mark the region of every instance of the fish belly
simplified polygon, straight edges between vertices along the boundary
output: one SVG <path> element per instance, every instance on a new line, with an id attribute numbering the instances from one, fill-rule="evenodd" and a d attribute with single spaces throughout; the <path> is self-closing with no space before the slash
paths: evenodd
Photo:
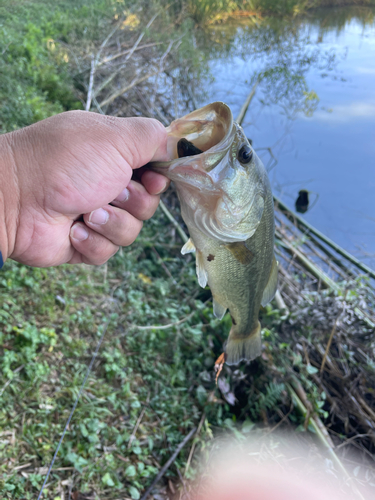
<path id="1" fill-rule="evenodd" d="M 263 221 L 253 237 L 246 241 L 226 244 L 210 238 L 191 227 L 190 234 L 195 245 L 197 254 L 197 263 L 204 267 L 207 275 L 207 281 L 213 295 L 214 311 L 222 311 L 222 316 L 228 308 L 232 319 L 232 326 L 226 346 L 227 364 L 236 364 L 243 359 L 252 360 L 261 354 L 261 328 L 258 318 L 262 297 L 268 281 L 274 256 L 273 243 L 273 220 L 268 222 Z"/>

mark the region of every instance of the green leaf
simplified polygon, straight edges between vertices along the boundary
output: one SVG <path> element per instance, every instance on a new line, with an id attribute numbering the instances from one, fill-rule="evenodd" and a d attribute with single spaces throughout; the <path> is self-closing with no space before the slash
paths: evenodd
<path id="1" fill-rule="evenodd" d="M 245 433 L 249 433 L 254 428 L 255 424 L 255 423 L 249 420 L 247 420 L 243 423 L 242 428 L 242 432 Z"/>
<path id="2" fill-rule="evenodd" d="M 308 364 L 306 368 L 308 373 L 311 374 L 309 375 L 316 374 L 319 370 L 317 368 L 309 364 Z"/>
<path id="3" fill-rule="evenodd" d="M 87 437 L 89 433 L 88 432 L 86 427 L 82 422 L 80 425 L 80 429 L 83 436 L 86 437 Z"/>
<path id="4" fill-rule="evenodd" d="M 140 494 L 138 490 L 138 489 L 133 486 L 132 485 L 129 489 L 129 491 L 130 495 L 133 500 L 139 500 L 140 498 Z"/>
<path id="5" fill-rule="evenodd" d="M 136 467 L 133 465 L 131 465 L 127 467 L 125 471 L 125 475 L 128 477 L 134 477 L 136 474 Z"/>
<path id="6" fill-rule="evenodd" d="M 115 484 L 110 474 L 108 473 L 107 473 L 102 477 L 102 481 L 104 485 L 111 487 L 115 486 Z"/>

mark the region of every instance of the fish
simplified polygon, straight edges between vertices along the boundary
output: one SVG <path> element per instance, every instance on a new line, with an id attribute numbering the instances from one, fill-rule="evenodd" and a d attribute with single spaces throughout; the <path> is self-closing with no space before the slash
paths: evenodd
<path id="1" fill-rule="evenodd" d="M 204 288 L 209 284 L 213 299 L 213 312 L 217 318 L 222 319 L 228 310 L 233 321 L 225 347 L 225 359 L 227 364 L 234 365 L 243 360 L 253 360 L 261 354 L 261 326 L 259 320 L 260 306 L 266 306 L 273 298 L 277 289 L 278 266 L 274 253 L 274 239 L 275 229 L 273 197 L 266 169 L 250 144 L 240 125 L 234 121 L 230 108 L 223 102 L 214 102 L 173 121 L 167 128 L 167 150 L 169 161 L 149 163 L 147 167 L 164 175 L 174 182 L 181 207 L 181 214 L 191 236 L 180 251 L 184 255 L 194 251 L 196 255 L 196 271 L 199 285 Z"/>

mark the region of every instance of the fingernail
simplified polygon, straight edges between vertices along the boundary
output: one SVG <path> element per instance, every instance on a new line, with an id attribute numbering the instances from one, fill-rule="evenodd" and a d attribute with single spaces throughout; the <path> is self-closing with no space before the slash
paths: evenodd
<path id="1" fill-rule="evenodd" d="M 89 218 L 89 222 L 99 225 L 103 225 L 107 222 L 109 217 L 109 213 L 105 210 L 101 208 L 91 212 Z"/>
<path id="2" fill-rule="evenodd" d="M 114 201 L 123 202 L 124 202 L 129 198 L 129 194 L 130 194 L 127 188 L 125 188 L 115 199 Z"/>
<path id="3" fill-rule="evenodd" d="M 70 234 L 72 238 L 78 241 L 83 241 L 87 239 L 89 235 L 89 234 L 86 228 L 83 224 L 79 223 L 75 224 L 72 226 Z"/>

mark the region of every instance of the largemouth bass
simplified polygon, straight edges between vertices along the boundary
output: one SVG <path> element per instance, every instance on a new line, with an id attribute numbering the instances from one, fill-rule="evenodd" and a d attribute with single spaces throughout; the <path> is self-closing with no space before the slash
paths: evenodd
<path id="1" fill-rule="evenodd" d="M 225 349 L 227 364 L 236 364 L 243 359 L 251 360 L 261 354 L 261 326 L 258 319 L 260 305 L 264 306 L 274 297 L 277 287 L 277 263 L 274 256 L 274 209 L 271 189 L 267 173 L 262 163 L 252 148 L 241 127 L 234 121 L 229 107 L 222 102 L 215 102 L 172 122 L 167 129 L 168 137 L 167 149 L 171 161 L 150 163 L 149 167 L 174 181 L 181 206 L 182 216 L 189 230 L 190 238 L 181 250 L 182 254 L 196 251 L 196 268 L 199 285 L 203 287 L 209 284 L 213 297 L 213 310 L 216 317 L 222 319 L 228 308 L 232 319 L 232 326 Z"/>

